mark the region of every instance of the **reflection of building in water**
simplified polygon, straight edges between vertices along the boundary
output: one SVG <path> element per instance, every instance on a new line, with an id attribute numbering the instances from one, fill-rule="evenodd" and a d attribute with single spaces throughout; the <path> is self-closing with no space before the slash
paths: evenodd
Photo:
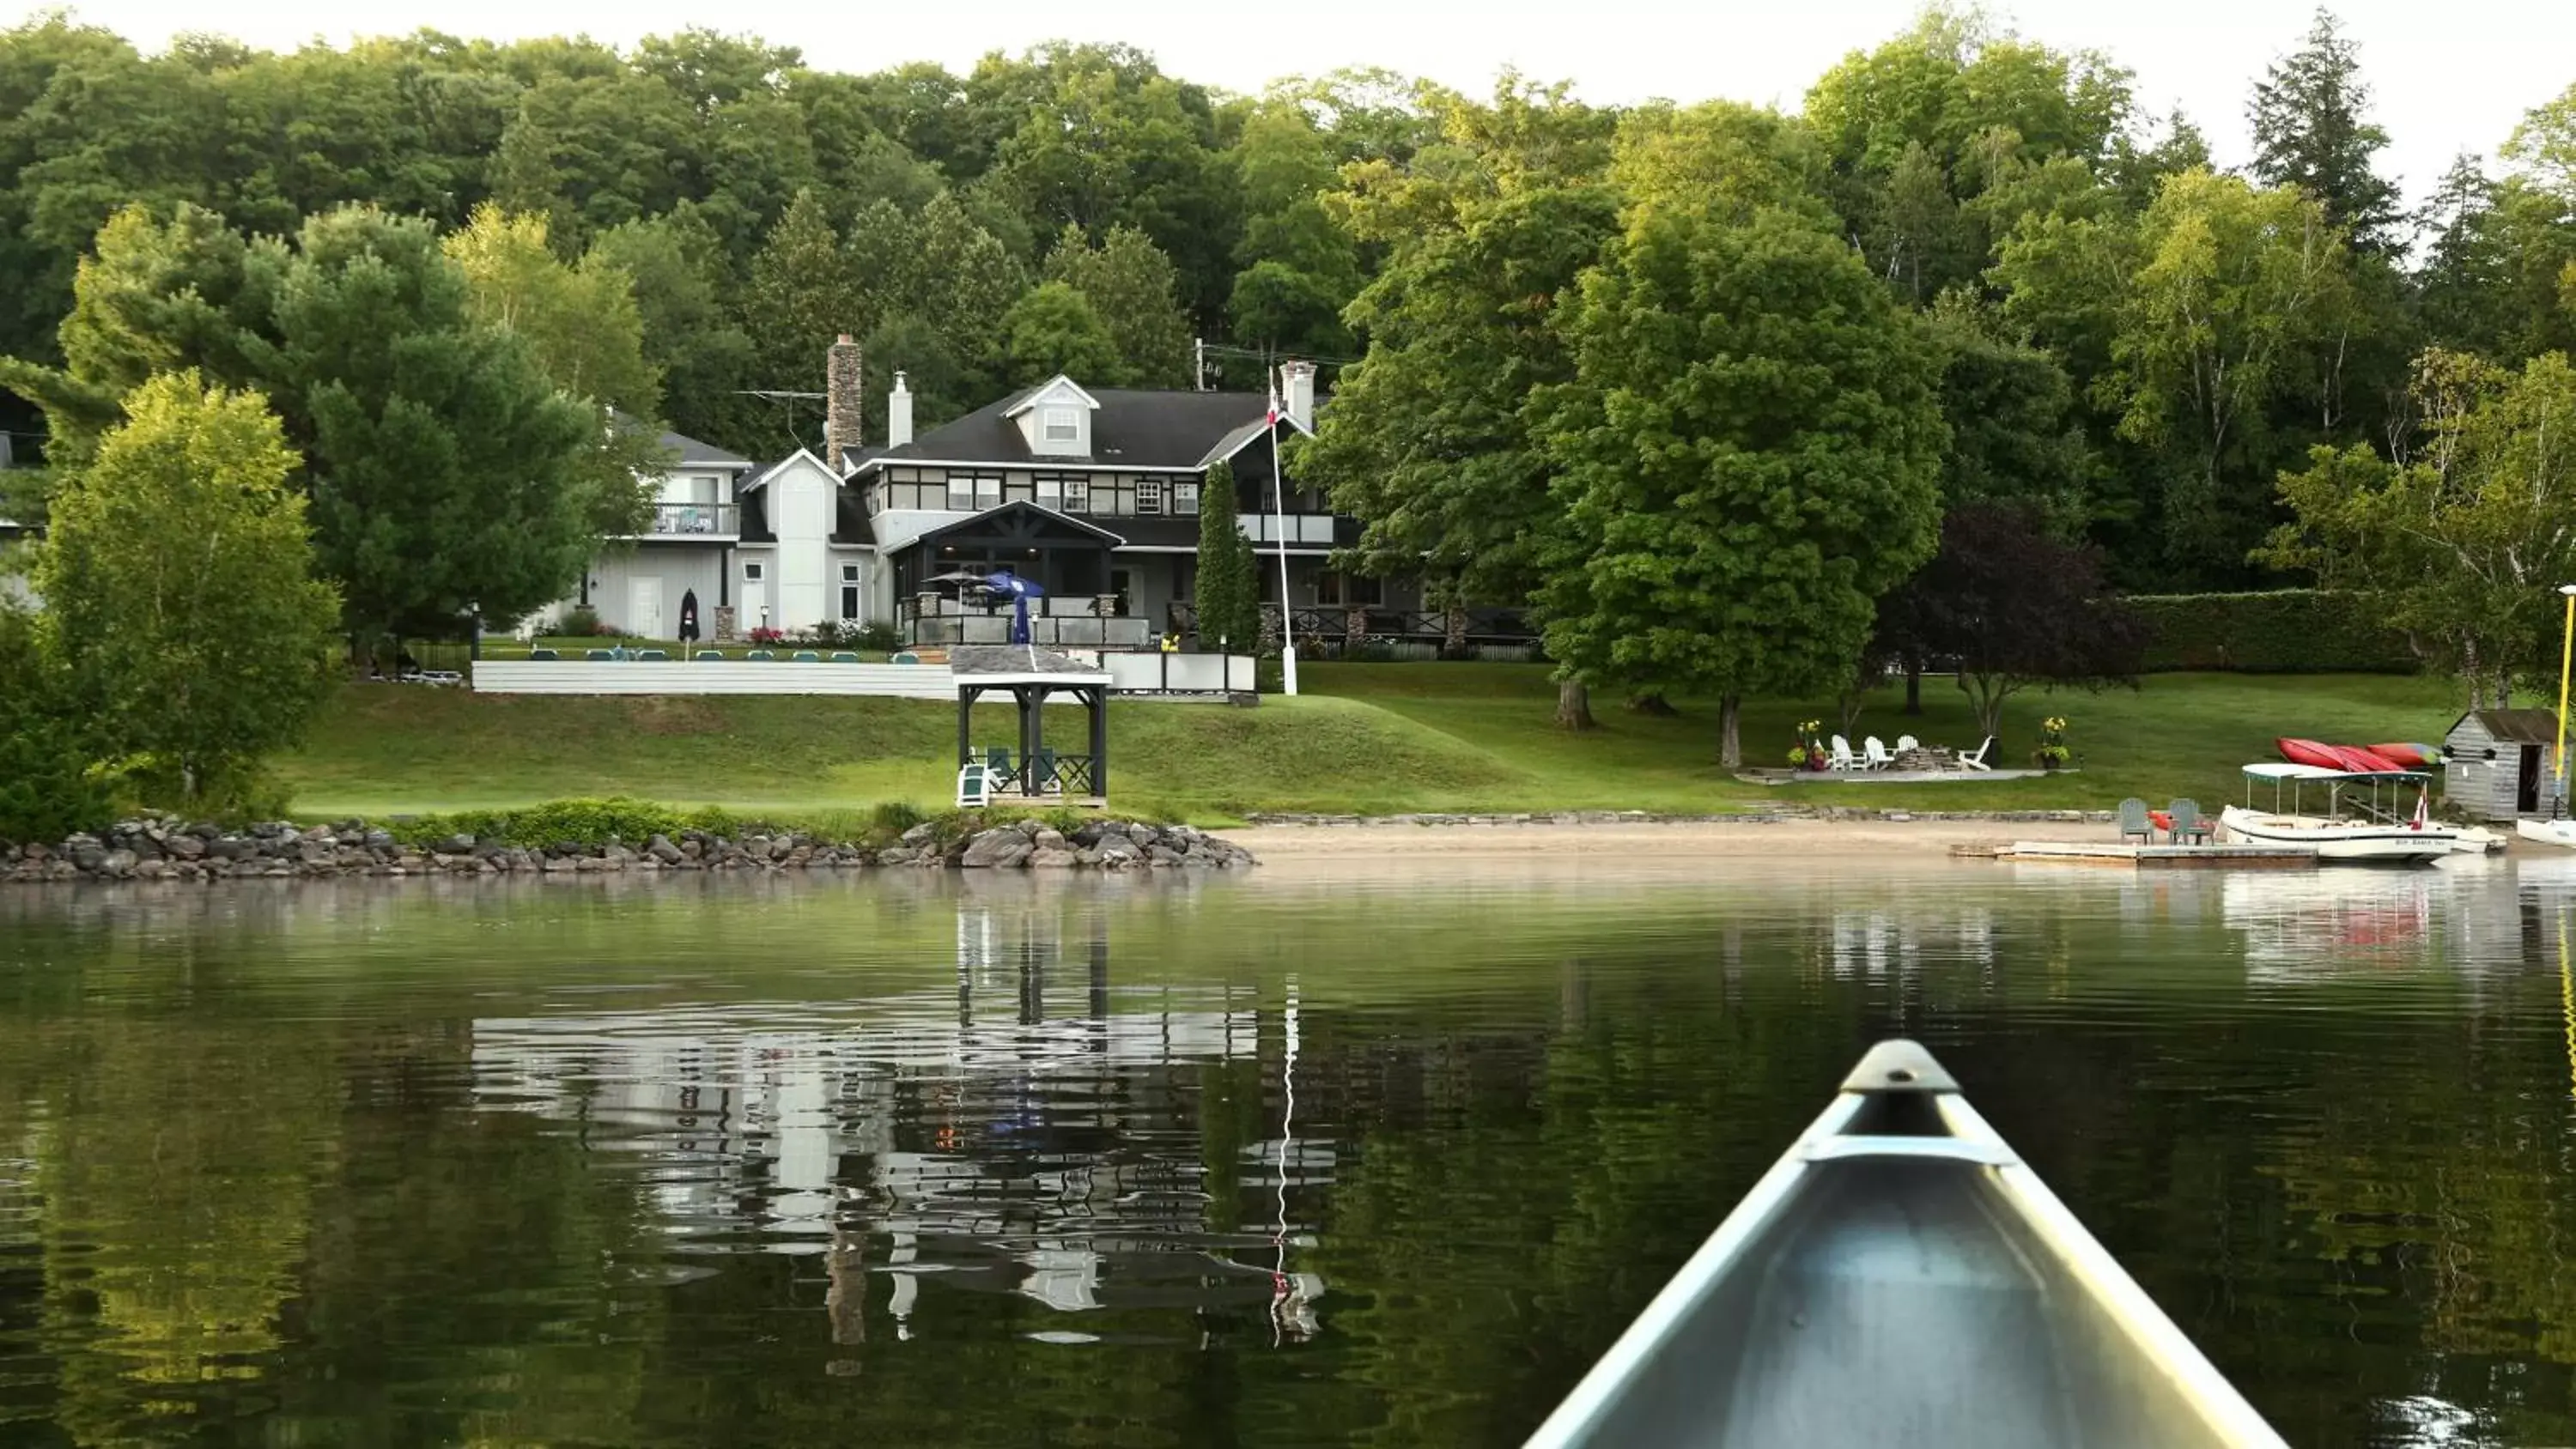
<path id="1" fill-rule="evenodd" d="M 1241 1149 L 1243 1232 L 1211 1234 L 1198 1098 L 1205 1067 L 1273 1057 L 1293 1093 L 1296 1004 L 1264 1013 L 1250 987 L 1114 989 L 1097 902 L 1017 898 L 959 901 L 953 985 L 864 1000 L 711 1005 L 478 1020 L 475 1029 L 476 1092 L 483 1102 L 577 1121 L 596 1150 L 636 1152 L 677 1252 L 825 1253 L 835 1339 L 857 1341 L 868 1274 L 887 1278 L 898 1332 L 908 1334 L 926 1275 L 945 1288 L 1014 1292 L 1066 1311 L 1126 1306 L 1271 1308 L 1310 1329 L 1319 1282 L 1287 1271 L 1288 1252 L 1307 1232 L 1292 1209 L 1293 1190 L 1331 1181 L 1331 1143 L 1285 1137 Z"/>
<path id="2" fill-rule="evenodd" d="M 1836 909 L 1830 917 L 1829 958 L 1833 973 L 1846 978 L 1912 973 L 1929 959 L 1991 967 L 1996 959 L 1996 937 L 1993 911 L 1983 905 L 1911 903 L 1899 906 L 1879 905 Z"/>

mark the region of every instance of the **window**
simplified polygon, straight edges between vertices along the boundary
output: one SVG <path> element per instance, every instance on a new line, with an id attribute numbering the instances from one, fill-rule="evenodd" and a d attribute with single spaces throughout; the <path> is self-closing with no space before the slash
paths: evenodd
<path id="1" fill-rule="evenodd" d="M 1051 407 L 1044 408 L 1042 415 L 1042 440 L 1052 443 L 1074 443 L 1079 441 L 1079 422 L 1075 409 L 1068 407 Z"/>
<path id="2" fill-rule="evenodd" d="M 1038 505 L 1053 510 L 1061 510 L 1064 506 L 1064 480 L 1060 474 L 1036 474 L 1034 478 L 1035 501 Z"/>
<path id="3" fill-rule="evenodd" d="M 1069 475 L 1063 478 L 1063 498 L 1065 511 L 1073 513 L 1084 513 L 1090 511 L 1089 488 L 1089 478 L 1083 475 Z"/>
<path id="4" fill-rule="evenodd" d="M 860 579 L 860 567 L 856 564 L 843 564 L 841 571 L 841 576 L 844 583 L 857 583 Z"/>
<path id="5" fill-rule="evenodd" d="M 872 482 L 864 488 L 863 494 L 867 513 L 872 516 L 880 514 L 884 506 L 884 487 Z"/>
<path id="6" fill-rule="evenodd" d="M 1184 515 L 1195 515 L 1199 511 L 1201 485 L 1194 482 L 1181 482 L 1173 486 L 1173 512 Z"/>
<path id="7" fill-rule="evenodd" d="M 974 509 L 974 480 L 968 477 L 952 475 L 948 478 L 946 488 L 946 506 L 949 511 L 968 512 Z"/>
<path id="8" fill-rule="evenodd" d="M 974 506 L 979 510 L 992 508 L 999 505 L 1002 500 L 1002 480 L 997 476 L 976 477 L 973 481 Z"/>
<path id="9" fill-rule="evenodd" d="M 1157 478 L 1142 478 L 1136 481 L 1136 512 L 1140 515 L 1161 515 L 1164 511 L 1164 481 Z"/>
<path id="10" fill-rule="evenodd" d="M 1378 607 L 1383 603 L 1383 581 L 1376 578 L 1329 572 L 1318 575 L 1316 586 L 1316 601 L 1321 606 Z"/>
<path id="11" fill-rule="evenodd" d="M 853 564 L 844 564 L 841 569 L 842 586 L 840 590 L 840 619 L 847 621 L 856 621 L 860 615 L 859 565 Z"/>
<path id="12" fill-rule="evenodd" d="M 1035 502 L 1033 484 L 1029 474 L 1012 474 L 1007 477 L 1003 490 L 1003 500 L 1007 502 Z"/>
<path id="13" fill-rule="evenodd" d="M 764 565 L 759 562 L 746 562 L 743 567 L 743 576 L 746 582 L 761 582 L 764 577 Z"/>

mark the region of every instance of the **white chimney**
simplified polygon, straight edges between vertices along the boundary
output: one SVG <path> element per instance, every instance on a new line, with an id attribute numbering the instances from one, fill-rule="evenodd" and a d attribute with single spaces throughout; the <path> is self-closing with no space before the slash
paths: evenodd
<path id="1" fill-rule="evenodd" d="M 913 440 L 913 398 L 907 387 L 904 372 L 898 369 L 888 400 L 887 433 L 887 447 L 894 448 L 907 445 Z"/>
<path id="2" fill-rule="evenodd" d="M 1299 429 L 1311 432 L 1313 427 L 1315 366 L 1311 362 L 1290 361 L 1282 364 L 1279 370 L 1283 412 Z"/>

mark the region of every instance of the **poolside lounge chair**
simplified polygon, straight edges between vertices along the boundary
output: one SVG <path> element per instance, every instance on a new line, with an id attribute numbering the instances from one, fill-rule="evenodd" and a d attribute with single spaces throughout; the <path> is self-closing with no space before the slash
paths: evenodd
<path id="1" fill-rule="evenodd" d="M 1012 780 L 1014 776 L 1011 751 L 1008 747 L 994 746 L 987 749 L 987 774 L 995 787 Z"/>
<path id="2" fill-rule="evenodd" d="M 585 661 L 613 661 L 620 657 L 618 651 L 602 648 L 590 648 L 585 651 Z"/>
<path id="3" fill-rule="evenodd" d="M 893 655 L 889 662 L 894 664 L 907 665 L 916 665 L 920 662 L 917 655 L 909 651 L 903 651 Z"/>
<path id="4" fill-rule="evenodd" d="M 813 650 L 799 650 L 794 652 L 791 662 L 802 662 L 811 663 L 822 661 L 819 653 Z"/>
<path id="5" fill-rule="evenodd" d="M 971 762 L 961 767 L 958 773 L 956 803 L 959 808 L 981 807 L 989 801 L 990 785 L 985 765 Z"/>
<path id="6" fill-rule="evenodd" d="M 1891 754 L 1882 740 L 1873 735 L 1865 738 L 1863 745 L 1864 751 L 1864 764 L 1867 769 L 1876 770 L 1887 769 L 1895 763 L 1895 756 Z"/>
<path id="7" fill-rule="evenodd" d="M 545 647 L 532 647 L 526 657 L 531 661 L 556 661 L 560 658 L 556 649 Z"/>
<path id="8" fill-rule="evenodd" d="M 635 660 L 641 662 L 669 662 L 669 656 L 666 651 L 659 649 L 643 649 L 633 653 L 631 657 Z"/>
<path id="9" fill-rule="evenodd" d="M 2143 799 L 2133 797 L 2121 801 L 2118 807 L 2118 821 L 2121 839 L 2124 844 L 2134 837 L 2140 843 L 2152 843 L 2154 832 L 2147 805 Z"/>
<path id="10" fill-rule="evenodd" d="M 712 661 L 721 662 L 725 660 L 726 656 L 721 650 L 703 650 L 698 652 L 692 657 L 696 661 Z"/>
<path id="11" fill-rule="evenodd" d="M 861 656 L 853 651 L 842 650 L 833 652 L 829 657 L 829 662 L 840 664 L 856 664 L 862 662 Z"/>
<path id="12" fill-rule="evenodd" d="M 2196 801 L 2189 798 L 2177 798 L 2167 807 L 2171 820 L 2171 838 L 2176 843 L 2209 843 L 2213 833 L 2212 823 L 2203 816 Z"/>
<path id="13" fill-rule="evenodd" d="M 1854 755 L 1848 741 L 1844 736 L 1837 734 L 1830 737 L 1830 751 L 1827 768 L 1832 771 L 1854 771 L 1863 768 L 1862 763 Z"/>
<path id="14" fill-rule="evenodd" d="M 1962 752 L 1957 757 L 1957 764 L 1963 769 L 1983 772 L 1991 771 L 1992 766 L 1986 761 L 1996 743 L 1996 737 L 1989 735 L 1975 752 Z"/>
<path id="15" fill-rule="evenodd" d="M 746 652 L 743 657 L 746 662 L 756 661 L 763 662 L 774 661 L 775 657 L 774 652 L 764 649 L 754 649 Z"/>

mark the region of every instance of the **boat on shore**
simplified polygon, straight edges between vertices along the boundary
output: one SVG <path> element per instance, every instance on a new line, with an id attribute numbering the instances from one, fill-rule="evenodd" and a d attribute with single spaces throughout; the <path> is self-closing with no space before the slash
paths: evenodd
<path id="1" fill-rule="evenodd" d="M 2487 841 L 2467 838 L 2459 829 L 2430 822 L 2428 815 L 2429 774 L 2411 771 L 2345 772 L 2308 764 L 2261 762 L 2243 767 L 2248 781 L 2248 803 L 2224 807 L 2218 820 L 2224 839 L 2237 843 L 2304 846 L 2313 849 L 2321 862 L 2347 864 L 2429 864 L 2455 853 L 2486 851 Z M 2410 784 L 2418 793 L 2413 818 L 2402 819 L 2382 802 L 2385 792 L 2402 796 Z M 2325 813 L 2314 815 L 2303 812 L 2303 791 L 2320 788 L 2326 793 Z M 2271 810 L 2258 809 L 2253 798 L 2257 782 L 2269 782 L 2274 796 Z M 2290 796 L 2286 809 L 2281 798 L 2286 786 Z"/>
<path id="2" fill-rule="evenodd" d="M 2516 820 L 2516 834 L 2518 838 L 2540 844 L 2564 848 L 2576 849 L 2576 819 L 2538 819 L 2526 817 Z"/>
<path id="3" fill-rule="evenodd" d="M 1889 1040 L 1867 1052 L 1835 1097 L 1527 1442 L 1534 1448 L 1905 1444 L 1911 1449 L 2037 1449 L 2041 1446 L 2275 1446 L 2284 1443 L 1963 1097 L 1951 1075 L 1919 1044 Z"/>

